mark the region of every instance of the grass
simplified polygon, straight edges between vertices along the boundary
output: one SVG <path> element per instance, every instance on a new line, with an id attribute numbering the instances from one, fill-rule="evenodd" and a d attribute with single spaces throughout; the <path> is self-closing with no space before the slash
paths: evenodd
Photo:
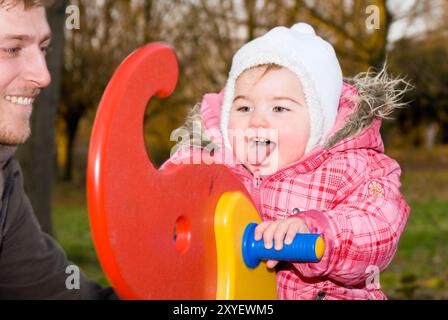
<path id="1" fill-rule="evenodd" d="M 88 219 L 88 215 L 85 198 L 85 189 L 81 187 L 76 188 L 72 185 L 67 183 L 59 183 L 55 188 L 53 219 L 53 225 L 54 235 L 59 243 L 64 249 L 69 259 L 80 267 L 83 272 L 91 279 L 103 285 L 108 285 L 109 283 L 100 266 L 94 247 Z"/>
<path id="2" fill-rule="evenodd" d="M 402 236 L 396 256 L 389 267 L 381 276 L 381 285 L 390 298 L 401 299 L 448 299 L 448 163 L 448 147 L 440 147 L 433 150 L 408 150 L 388 153 L 400 162 L 403 171 L 402 180 L 402 191 L 412 210 L 405 230 Z"/>
<path id="3" fill-rule="evenodd" d="M 382 275 L 382 286 L 391 298 L 402 299 L 416 298 L 421 299 L 448 299 L 447 283 L 448 279 L 448 249 L 447 245 L 448 233 L 448 218 L 446 214 L 448 210 L 448 201 L 437 200 L 432 202 L 409 202 L 412 210 L 407 226 L 401 239 L 399 247 L 395 258 L 389 267 Z"/>
<path id="4" fill-rule="evenodd" d="M 424 150 L 414 150 L 388 151 L 389 155 L 398 160 L 403 169 L 402 182 L 402 190 L 412 210 L 395 258 L 380 278 L 382 288 L 390 299 L 448 299 L 448 146 L 430 151 Z M 102 284 L 109 283 L 101 270 L 92 241 L 89 226 L 86 206 L 84 185 L 76 187 L 67 183 L 59 183 L 55 186 L 54 203 L 54 215 L 53 219 L 55 235 L 59 242 L 65 250 L 70 260 L 79 265 L 84 272 L 92 279 Z"/>

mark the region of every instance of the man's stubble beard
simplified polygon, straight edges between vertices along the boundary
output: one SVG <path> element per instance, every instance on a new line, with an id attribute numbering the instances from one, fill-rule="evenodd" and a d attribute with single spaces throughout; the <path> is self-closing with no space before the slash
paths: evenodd
<path id="1" fill-rule="evenodd" d="M 30 111 L 25 113 L 19 120 L 19 128 L 11 128 L 11 122 L 5 121 L 0 118 L 0 144 L 6 145 L 13 146 L 19 145 L 25 143 L 31 134 L 31 123 L 30 125 L 32 111 Z"/>

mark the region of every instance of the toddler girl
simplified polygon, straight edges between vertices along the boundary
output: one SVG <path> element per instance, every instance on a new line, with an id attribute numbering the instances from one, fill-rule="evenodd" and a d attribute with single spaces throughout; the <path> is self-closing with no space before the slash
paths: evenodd
<path id="1" fill-rule="evenodd" d="M 184 128 L 191 129 L 198 120 L 203 130 L 202 139 L 194 140 L 194 145 L 216 163 L 223 163 L 238 176 L 249 192 L 264 222 L 256 228 L 255 239 L 263 239 L 266 248 L 281 249 L 284 243 L 289 244 L 297 233 L 320 233 L 324 238 L 327 250 L 319 263 L 303 263 L 268 261 L 267 267 L 276 267 L 278 295 L 279 299 L 386 299 L 379 286 L 379 272 L 386 268 L 394 256 L 410 211 L 400 191 L 400 166 L 386 155 L 380 134 L 381 118 L 386 118 L 393 110 L 402 105 L 399 101 L 404 91 L 397 87 L 403 80 L 389 78 L 384 69 L 376 75 L 365 73 L 344 81 L 339 63 L 332 46 L 314 33 L 314 29 L 309 24 L 299 23 L 290 28 L 278 27 L 244 45 L 234 56 L 227 83 L 222 93 L 204 95 L 202 102 L 193 109 Z M 191 158 L 190 146 L 179 148 L 162 167 Z"/>

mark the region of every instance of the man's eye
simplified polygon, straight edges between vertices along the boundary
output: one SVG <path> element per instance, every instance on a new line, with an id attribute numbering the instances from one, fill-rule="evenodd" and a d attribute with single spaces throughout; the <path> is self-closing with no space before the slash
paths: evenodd
<path id="1" fill-rule="evenodd" d="M 6 48 L 2 50 L 9 55 L 13 56 L 17 56 L 20 52 L 21 48 L 16 47 L 14 48 Z"/>
<path id="2" fill-rule="evenodd" d="M 41 49 L 42 53 L 46 56 L 48 53 L 49 52 L 51 51 L 51 48 L 46 46 L 45 47 L 41 47 Z"/>
<path id="3" fill-rule="evenodd" d="M 276 106 L 273 108 L 274 112 L 281 112 L 288 111 L 289 109 L 285 107 L 281 106 Z"/>

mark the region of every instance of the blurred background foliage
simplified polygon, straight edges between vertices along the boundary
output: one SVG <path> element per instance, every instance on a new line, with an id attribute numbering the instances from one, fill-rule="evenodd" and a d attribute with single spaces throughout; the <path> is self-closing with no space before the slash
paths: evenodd
<path id="1" fill-rule="evenodd" d="M 62 102 L 58 110 L 57 125 L 57 146 L 58 172 L 60 177 L 71 181 L 75 171 L 82 176 L 90 130 L 96 108 L 107 83 L 116 68 L 129 53 L 148 42 L 161 41 L 169 43 L 176 50 L 180 65 L 180 78 L 175 92 L 169 99 L 151 102 L 145 122 L 147 143 L 153 161 L 158 165 L 168 158 L 173 142 L 169 140 L 170 133 L 182 123 L 187 112 L 206 92 L 218 92 L 223 88 L 233 53 L 244 43 L 278 25 L 291 25 L 298 21 L 308 22 L 315 26 L 318 34 L 334 44 L 346 78 L 373 67 L 377 69 L 387 62 L 393 75 L 404 77 L 416 87 L 405 98 L 410 107 L 399 112 L 392 123 L 385 123 L 383 131 L 386 146 L 401 147 L 409 146 L 418 147 L 448 143 L 448 106 L 447 97 L 448 87 L 447 36 L 447 1 L 349 1 L 341 0 L 309 1 L 201 0 L 193 1 L 179 0 L 121 1 L 101 0 L 93 1 L 74 0 L 70 2 L 80 8 L 81 28 L 66 31 L 62 85 Z M 366 24 L 368 5 L 377 5 L 379 16 L 379 29 L 367 29 Z"/>
<path id="2" fill-rule="evenodd" d="M 90 134 L 96 110 L 104 90 L 115 69 L 130 52 L 149 42 L 162 41 L 170 44 L 177 51 L 180 67 L 180 77 L 175 93 L 167 99 L 151 101 L 145 117 L 145 138 L 150 156 L 156 167 L 168 158 L 175 141 L 169 141 L 170 133 L 182 124 L 186 113 L 206 92 L 218 92 L 224 87 L 232 56 L 241 45 L 277 25 L 290 26 L 299 21 L 311 23 L 316 28 L 316 32 L 335 46 L 345 77 L 351 77 L 372 67 L 378 69 L 386 62 L 392 75 L 405 77 L 415 88 L 404 97 L 410 106 L 395 113 L 395 119 L 384 122 L 382 132 L 387 152 L 398 159 L 403 168 L 403 191 L 413 210 L 395 260 L 382 277 L 382 283 L 387 293 L 393 298 L 448 298 L 446 289 L 448 258 L 447 248 L 448 217 L 448 99 L 448 1 L 444 0 L 355 0 L 88 0 L 70 0 L 62 3 L 78 6 L 80 14 L 80 28 L 71 30 L 63 27 L 53 30 L 54 34 L 63 33 L 59 91 L 60 99 L 53 128 L 51 121 L 49 130 L 55 137 L 55 152 L 49 152 L 49 161 L 54 168 L 54 174 L 46 179 L 32 178 L 36 171 L 33 164 L 24 164 L 29 179 L 41 183 L 28 188 L 39 219 L 53 218 L 54 227 L 46 230 L 52 231 L 66 249 L 69 257 L 82 266 L 88 274 L 102 282 L 106 282 L 97 262 L 88 227 L 85 194 L 85 172 Z M 378 13 L 378 29 L 369 29 L 366 25 L 372 12 Z M 32 195 L 40 188 L 51 190 L 54 197 L 50 199 Z M 43 207 L 38 202 L 51 201 L 51 206 Z M 39 130 L 35 129 L 33 134 L 39 136 Z M 59 17 L 67 13 L 59 11 Z"/>

